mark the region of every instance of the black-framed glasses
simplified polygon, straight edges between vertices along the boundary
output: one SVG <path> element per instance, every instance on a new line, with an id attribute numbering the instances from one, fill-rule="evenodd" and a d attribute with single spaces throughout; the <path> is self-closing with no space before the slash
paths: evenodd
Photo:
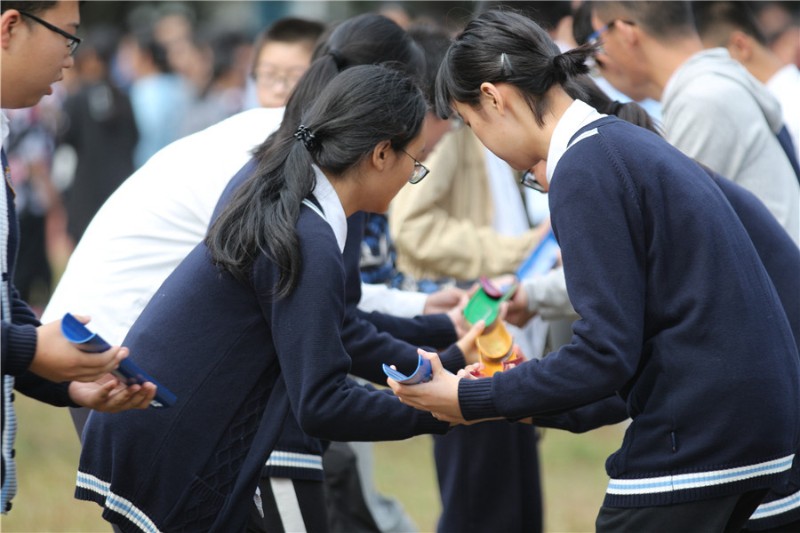
<path id="1" fill-rule="evenodd" d="M 295 86 L 306 70 L 296 68 L 282 71 L 268 67 L 259 67 L 253 73 L 253 77 L 258 86 L 271 88 L 281 85 L 290 90 Z"/>
<path id="2" fill-rule="evenodd" d="M 547 193 L 547 191 L 536 179 L 534 174 L 531 170 L 527 170 L 521 175 L 520 183 L 524 186 L 537 191 L 541 193 Z"/>
<path id="3" fill-rule="evenodd" d="M 82 40 L 78 37 L 26 11 L 18 10 L 20 14 L 29 18 L 40 24 L 46 28 L 68 39 L 69 54 L 73 57 Z"/>
<path id="4" fill-rule="evenodd" d="M 425 166 L 403 149 L 400 150 L 410 157 L 415 163 L 413 172 L 408 181 L 412 184 L 417 184 L 428 175 L 429 169 Z"/>
<path id="5" fill-rule="evenodd" d="M 614 25 L 618 22 L 622 22 L 631 25 L 635 25 L 634 21 L 619 19 L 614 19 L 609 22 L 593 32 L 587 37 L 586 42 L 593 46 L 597 46 L 598 51 L 602 51 L 602 47 L 598 45 L 600 38 L 602 34 L 612 29 Z"/>

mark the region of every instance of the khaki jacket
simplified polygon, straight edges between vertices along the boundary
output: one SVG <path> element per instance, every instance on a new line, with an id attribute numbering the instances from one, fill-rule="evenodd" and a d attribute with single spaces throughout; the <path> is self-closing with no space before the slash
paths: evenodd
<path id="1" fill-rule="evenodd" d="M 539 241 L 541 231 L 531 230 L 520 236 L 510 237 L 501 235 L 492 228 L 493 204 L 486 168 L 483 146 L 469 128 L 463 127 L 445 135 L 425 162 L 432 172 L 417 185 L 406 185 L 394 199 L 389 212 L 389 227 L 396 246 L 398 269 L 419 279 L 451 276 L 459 280 L 473 280 L 481 275 L 494 276 L 513 272 Z"/>

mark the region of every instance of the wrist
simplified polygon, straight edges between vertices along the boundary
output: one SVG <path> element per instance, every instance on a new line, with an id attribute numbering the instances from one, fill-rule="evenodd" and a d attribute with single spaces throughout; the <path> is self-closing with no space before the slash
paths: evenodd
<path id="1" fill-rule="evenodd" d="M 3 373 L 11 375 L 20 375 L 29 370 L 33 362 L 38 344 L 38 330 L 35 326 L 28 324 L 21 325 L 13 325 L 7 329 L 4 328 L 3 334 L 7 335 L 6 346 L 8 353 L 3 354 Z"/>

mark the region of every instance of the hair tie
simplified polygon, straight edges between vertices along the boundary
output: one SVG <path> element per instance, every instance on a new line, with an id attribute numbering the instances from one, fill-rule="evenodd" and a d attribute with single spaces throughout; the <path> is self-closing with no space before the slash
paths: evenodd
<path id="1" fill-rule="evenodd" d="M 307 127 L 301 124 L 297 129 L 293 136 L 298 140 L 302 142 L 306 149 L 310 152 L 314 150 L 317 146 L 317 142 L 314 133 Z"/>
<path id="2" fill-rule="evenodd" d="M 345 65 L 344 59 L 340 53 L 336 49 L 331 49 L 328 53 L 332 58 L 337 68 L 337 70 L 341 71 Z"/>

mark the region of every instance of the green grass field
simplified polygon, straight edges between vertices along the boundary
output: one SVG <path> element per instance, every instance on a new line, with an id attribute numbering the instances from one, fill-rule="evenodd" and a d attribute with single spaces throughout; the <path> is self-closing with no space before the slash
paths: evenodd
<path id="1" fill-rule="evenodd" d="M 100 508 L 94 503 L 81 502 L 72 498 L 79 446 L 68 412 L 35 402 L 18 394 L 16 404 L 20 426 L 16 446 L 20 485 L 10 513 L 0 519 L 1 530 L 6 533 L 111 532 L 110 526 L 100 518 Z M 603 465 L 608 454 L 617 448 L 623 430 L 622 426 L 612 426 L 581 435 L 572 435 L 561 431 L 547 430 L 539 448 L 545 497 L 545 531 L 550 532 L 586 532 L 594 530 L 594 519 L 603 497 L 606 481 Z M 423 436 L 404 441 L 376 444 L 376 484 L 381 491 L 400 499 L 423 532 L 434 531 L 440 507 L 432 459 L 432 444 L 429 437 Z"/>

